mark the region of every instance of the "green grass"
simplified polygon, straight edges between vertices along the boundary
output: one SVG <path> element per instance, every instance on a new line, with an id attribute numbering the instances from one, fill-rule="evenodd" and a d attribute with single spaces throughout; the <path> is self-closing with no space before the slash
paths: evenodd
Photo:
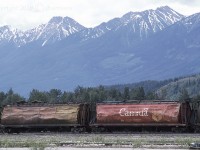
<path id="1" fill-rule="evenodd" d="M 21 142 L 23 141 L 11 141 L 7 139 L 5 140 L 1 140 L 0 143 L 0 147 L 8 148 L 9 147 L 30 147 L 34 149 L 38 149 L 41 150 L 48 146 L 50 143 L 48 143 L 41 141 L 42 142 L 35 141 L 31 141 L 29 140 Z"/>

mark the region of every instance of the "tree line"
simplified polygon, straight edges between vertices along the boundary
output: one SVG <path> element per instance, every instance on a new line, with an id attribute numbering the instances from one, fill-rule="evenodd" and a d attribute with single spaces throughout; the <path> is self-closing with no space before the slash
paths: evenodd
<path id="1" fill-rule="evenodd" d="M 144 88 L 142 87 L 138 87 L 131 89 L 129 87 L 125 87 L 122 91 L 118 89 L 114 88 L 112 88 L 108 89 L 103 86 L 101 86 L 93 88 L 89 87 L 86 88 L 84 87 L 79 86 L 75 88 L 73 92 L 64 91 L 64 92 L 58 89 L 52 89 L 48 91 L 40 91 L 36 89 L 33 89 L 30 93 L 28 98 L 25 98 L 20 95 L 16 93 L 11 89 L 7 92 L 0 92 L 0 106 L 7 105 L 11 105 L 23 102 L 32 103 L 37 102 L 53 104 L 56 103 L 73 103 L 96 102 L 113 101 L 117 101 L 138 100 L 142 100 L 146 99 L 149 100 L 156 99 L 156 95 L 152 92 L 145 93 Z"/>
<path id="2" fill-rule="evenodd" d="M 22 97 L 20 94 L 16 93 L 11 89 L 6 92 L 0 92 L 0 107 L 4 105 L 14 104 L 25 101 L 29 103 L 33 102 L 52 103 L 57 103 L 80 102 L 92 102 L 115 101 L 138 100 L 144 100 L 142 99 L 151 100 L 173 99 L 173 95 L 177 94 L 176 98 L 179 100 L 188 99 L 200 99 L 200 74 L 196 74 L 189 76 L 184 76 L 166 80 L 160 81 L 149 80 L 131 84 L 124 84 L 108 86 L 89 87 L 85 87 L 77 86 L 72 92 L 66 91 L 62 91 L 58 89 L 52 89 L 48 91 L 41 91 L 34 89 L 29 93 L 29 97 L 27 98 Z M 168 85 L 168 89 L 163 89 L 159 92 L 155 92 L 162 87 L 170 83 L 176 83 L 169 86 Z"/>
<path id="3" fill-rule="evenodd" d="M 52 89 L 48 91 L 41 91 L 34 89 L 29 93 L 29 97 L 25 98 L 19 94 L 10 89 L 6 92 L 0 92 L 0 108 L 5 105 L 11 105 L 16 104 L 21 102 L 32 103 L 36 102 L 53 104 L 56 103 L 82 103 L 87 102 L 92 103 L 108 101 L 120 101 L 125 102 L 129 100 L 171 100 L 168 95 L 173 96 L 175 91 L 177 96 L 176 99 L 181 101 L 188 100 L 196 100 L 194 101 L 200 100 L 200 96 L 199 92 L 200 86 L 200 78 L 196 78 L 196 75 L 191 77 L 195 77 L 195 80 L 189 79 L 185 80 L 179 80 L 185 78 L 179 78 L 171 80 L 157 81 L 144 81 L 136 84 L 118 85 L 107 87 L 109 86 L 88 87 L 84 87 L 78 86 L 72 91 L 62 91 L 59 89 Z M 167 89 L 163 89 L 160 93 L 155 91 L 159 88 L 164 85 L 170 83 L 174 83 L 169 85 Z M 178 81 L 183 81 L 179 83 Z"/>

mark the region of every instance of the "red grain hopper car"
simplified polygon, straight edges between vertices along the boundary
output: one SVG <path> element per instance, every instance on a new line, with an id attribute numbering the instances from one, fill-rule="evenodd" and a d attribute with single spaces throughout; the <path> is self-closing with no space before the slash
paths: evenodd
<path id="1" fill-rule="evenodd" d="M 134 101 L 134 103 L 102 103 L 96 104 L 96 109 L 92 120 L 91 125 L 92 126 L 96 128 L 95 130 L 100 129 L 100 130 L 109 129 L 111 130 L 115 128 L 119 129 L 119 127 L 128 129 L 138 129 L 147 128 L 151 129 L 154 128 L 158 129 L 159 127 L 163 129 L 169 128 L 170 127 L 174 127 L 173 129 L 183 128 L 187 128 L 189 124 L 190 120 L 191 111 L 189 103 L 171 102 L 149 101 L 143 101 L 139 103 L 136 102 L 138 101 Z"/>

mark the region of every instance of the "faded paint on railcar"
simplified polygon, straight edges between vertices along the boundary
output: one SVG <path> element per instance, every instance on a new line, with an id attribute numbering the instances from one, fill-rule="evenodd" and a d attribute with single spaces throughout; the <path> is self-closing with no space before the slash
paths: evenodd
<path id="1" fill-rule="evenodd" d="M 100 124 L 112 124 L 117 123 L 121 124 L 134 123 L 166 123 L 172 124 L 170 123 L 176 124 L 180 123 L 180 112 L 181 104 L 179 103 L 174 103 L 170 104 L 97 104 L 96 109 L 96 115 L 97 123 Z"/>
<path id="2" fill-rule="evenodd" d="M 80 105 L 76 104 L 72 105 L 68 105 L 48 106 L 8 106 L 4 107 L 2 114 L 2 124 L 5 125 L 27 125 L 32 124 L 30 125 L 49 124 L 78 124 Z"/>

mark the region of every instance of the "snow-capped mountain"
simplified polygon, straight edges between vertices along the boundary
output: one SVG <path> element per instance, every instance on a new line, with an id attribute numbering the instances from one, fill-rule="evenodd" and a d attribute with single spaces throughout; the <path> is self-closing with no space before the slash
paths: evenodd
<path id="1" fill-rule="evenodd" d="M 155 33 L 160 31 L 169 26 L 182 19 L 184 16 L 176 12 L 167 6 L 163 7 L 162 7 L 155 9 L 157 10 L 149 10 L 141 12 L 135 12 L 137 13 L 131 12 L 123 16 L 122 18 L 127 26 L 132 26 L 132 31 L 140 36 L 141 39 L 148 37 L 151 33 Z"/>
<path id="2" fill-rule="evenodd" d="M 4 27 L 0 27 L 0 45 L 3 44 L 8 44 L 8 43 L 13 41 L 17 45 L 23 44 L 22 38 L 23 40 L 24 36 L 24 33 L 21 31 L 17 29 L 14 29 L 9 26 L 2 26 Z"/>
<path id="3" fill-rule="evenodd" d="M 153 33 L 155 33 L 162 30 L 167 27 L 184 18 L 184 16 L 167 6 L 163 6 L 165 7 L 160 7 L 155 10 L 148 10 L 140 12 L 130 12 L 124 15 L 120 18 L 116 18 L 109 21 L 105 23 L 100 24 L 99 26 L 81 31 L 81 37 L 85 40 L 87 40 L 93 38 L 97 38 L 101 36 L 110 31 L 123 30 L 125 29 L 123 28 L 128 28 L 125 30 L 128 30 L 133 34 L 140 38 L 141 39 L 143 39 L 147 37 Z"/>
<path id="4" fill-rule="evenodd" d="M 51 44 L 57 41 L 59 41 L 75 33 L 80 31 L 81 30 L 85 29 L 85 27 L 84 27 L 77 22 L 72 19 L 68 17 L 54 17 L 45 25 L 39 26 L 39 28 L 32 29 L 31 31 L 27 31 L 27 33 L 34 33 L 34 38 L 32 39 L 36 41 L 36 40 L 41 42 L 42 46 L 43 46 L 46 44 Z"/>
<path id="5" fill-rule="evenodd" d="M 67 17 L 54 17 L 48 23 L 41 25 L 36 28 L 24 32 L 5 26 L 0 28 L 0 77 L 0 90 L 6 90 L 11 87 L 18 92 L 25 94 L 34 88 L 41 90 L 47 90 L 53 88 L 58 88 L 64 90 L 74 89 L 77 85 L 86 86 L 95 86 L 101 84 L 108 84 L 128 83 L 151 79 L 158 80 L 200 72 L 200 50 L 200 14 L 195 14 L 189 17 L 185 17 L 170 8 L 166 6 L 152 10 L 148 10 L 141 12 L 130 12 L 124 15 L 120 18 L 115 18 L 96 27 L 87 29 L 75 21 Z"/>
<path id="6" fill-rule="evenodd" d="M 123 30 L 127 28 L 126 30 L 130 30 L 131 34 L 133 34 L 140 39 L 146 38 L 153 33 L 160 31 L 165 28 L 182 19 L 184 16 L 178 13 L 167 6 L 165 6 L 155 9 L 157 10 L 148 10 L 141 12 L 130 12 L 126 14 L 120 18 L 116 18 L 109 21 L 105 23 L 103 23 L 96 27 L 92 28 L 86 28 L 74 20 L 68 17 L 54 17 L 46 24 L 39 25 L 38 27 L 23 32 L 16 29 L 12 29 L 8 26 L 4 26 L 0 28 L 0 43 L 7 42 L 13 42 L 18 48 L 29 43 L 36 42 L 41 46 L 52 44 L 65 38 L 77 32 L 82 41 L 97 38 L 105 34 L 110 31 Z"/>
<path id="7" fill-rule="evenodd" d="M 72 19 L 68 17 L 53 17 L 47 24 L 43 24 L 38 26 L 38 27 L 23 32 L 19 30 L 15 29 L 10 29 L 12 28 L 8 26 L 4 26 L 0 28 L 0 44 L 4 42 L 12 42 L 18 47 L 19 47 L 23 46 L 32 42 L 36 42 L 40 43 L 40 46 L 44 46 L 46 44 L 52 44 L 57 41 L 59 41 L 70 35 L 80 31 L 81 30 L 85 29 L 85 27 L 84 27 L 77 22 Z"/>
<path id="8" fill-rule="evenodd" d="M 10 29 L 9 26 L 2 26 L 4 27 L 0 27 L 0 42 L 7 41 L 8 41 L 12 38 L 14 34 L 13 33 Z"/>
<path id="9" fill-rule="evenodd" d="M 198 13 L 193 15 L 192 15 L 185 19 L 186 20 L 181 21 L 181 22 L 185 27 L 187 29 L 187 33 L 188 35 L 185 41 L 184 40 L 185 44 L 186 45 L 190 48 L 196 48 L 200 49 L 200 39 L 199 41 L 200 37 L 200 13 Z"/>

